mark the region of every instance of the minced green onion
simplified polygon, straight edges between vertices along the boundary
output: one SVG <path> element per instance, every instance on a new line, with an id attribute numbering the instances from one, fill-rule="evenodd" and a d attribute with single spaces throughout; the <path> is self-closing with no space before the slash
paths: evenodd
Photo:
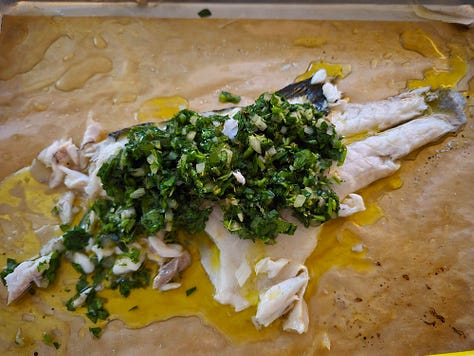
<path id="1" fill-rule="evenodd" d="M 232 103 L 236 104 L 240 102 L 241 98 L 240 96 L 236 95 L 226 91 L 221 91 L 220 95 L 219 96 L 219 101 L 222 103 Z"/>

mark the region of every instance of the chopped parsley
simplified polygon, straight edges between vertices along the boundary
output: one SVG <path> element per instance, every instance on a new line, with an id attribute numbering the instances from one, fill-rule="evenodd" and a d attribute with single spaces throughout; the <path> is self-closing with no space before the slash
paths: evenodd
<path id="1" fill-rule="evenodd" d="M 52 346 L 56 349 L 59 349 L 61 345 L 56 341 L 55 341 L 49 333 L 45 332 L 43 334 L 43 342 L 48 345 Z"/>
<path id="2" fill-rule="evenodd" d="M 99 338 L 100 338 L 100 337 L 102 330 L 100 327 L 89 327 L 89 330 L 94 337 Z"/>
<path id="3" fill-rule="evenodd" d="M 203 9 L 198 12 L 198 16 L 202 18 L 209 17 L 212 15 L 211 11 L 207 8 L 205 8 Z"/>
<path id="4" fill-rule="evenodd" d="M 141 288 L 146 288 L 150 283 L 150 279 L 151 277 L 149 269 L 145 268 L 141 268 L 137 271 L 133 272 L 128 275 L 124 276 L 116 276 L 113 280 L 110 286 L 113 289 L 118 289 L 121 295 L 125 297 L 129 296 L 132 289 Z"/>
<path id="5" fill-rule="evenodd" d="M 61 260 L 61 255 L 59 252 L 55 251 L 56 252 L 53 252 L 48 264 L 47 269 L 43 271 L 43 276 L 47 279 L 49 283 L 51 283 L 55 280 L 56 276 L 56 272 L 59 267 Z"/>
<path id="6" fill-rule="evenodd" d="M 6 285 L 5 277 L 14 271 L 15 269 L 19 264 L 16 260 L 11 258 L 7 258 L 7 264 L 5 268 L 0 273 L 0 277 L 4 285 Z"/>
<path id="7" fill-rule="evenodd" d="M 213 205 L 219 205 L 224 213 L 224 224 L 228 230 L 237 234 L 242 238 L 272 243 L 278 234 L 293 234 L 297 226 L 281 218 L 281 211 L 287 209 L 306 226 L 317 225 L 336 216 L 339 209 L 339 200 L 330 185 L 336 180 L 327 176 L 329 168 L 335 163 L 342 164 L 346 149 L 334 128 L 311 104 L 292 104 L 278 94 L 262 94 L 254 104 L 243 108 L 231 119 L 223 115 L 203 116 L 189 110 L 180 111 L 163 129 L 151 124 L 130 128 L 127 145 L 99 169 L 98 174 L 110 200 L 96 202 L 95 209 L 101 221 L 102 231 L 125 243 L 136 241 L 137 237 L 163 230 L 171 237 L 178 230 L 183 229 L 191 233 L 203 231 Z M 231 139 L 223 133 L 227 120 L 236 120 L 238 128 L 235 138 Z M 125 219 L 121 218 L 124 211 L 134 211 Z"/>
<path id="8" fill-rule="evenodd" d="M 188 296 L 195 292 L 197 289 L 197 287 L 195 286 L 191 288 L 190 288 L 187 290 L 186 290 L 185 294 L 186 292 L 186 296 Z"/>
<path id="9" fill-rule="evenodd" d="M 87 311 L 86 315 L 94 324 L 99 320 L 106 320 L 110 313 L 105 309 L 104 304 L 105 300 L 97 296 L 97 295 L 94 289 L 88 296 L 86 300 L 86 304 Z"/>
<path id="10" fill-rule="evenodd" d="M 222 103 L 232 103 L 236 104 L 240 102 L 241 98 L 240 96 L 236 95 L 226 91 L 221 91 L 220 95 L 219 96 L 219 101 Z"/>
<path id="11" fill-rule="evenodd" d="M 91 234 L 87 232 L 81 227 L 75 227 L 70 230 L 65 232 L 63 235 L 65 248 L 70 251 L 80 251 L 88 244 L 89 240 L 92 236 Z"/>

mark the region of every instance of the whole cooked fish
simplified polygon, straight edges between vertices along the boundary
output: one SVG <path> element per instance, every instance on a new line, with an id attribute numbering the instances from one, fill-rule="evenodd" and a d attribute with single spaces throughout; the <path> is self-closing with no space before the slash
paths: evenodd
<path id="1" fill-rule="evenodd" d="M 363 200 L 356 192 L 367 185 L 396 171 L 400 166 L 399 159 L 416 149 L 460 128 L 466 120 L 463 110 L 465 103 L 463 96 L 452 90 L 431 91 L 427 88 L 417 89 L 381 101 L 363 104 L 347 103 L 333 84 L 326 79 L 326 73 L 319 71 L 310 79 L 287 86 L 276 93 L 295 103 L 312 103 L 333 125 L 338 133 L 348 137 L 363 133 L 367 137 L 348 145 L 345 160 L 342 165 L 333 164 L 326 173 L 337 178 L 330 184 L 340 201 L 339 216 L 347 216 L 365 209 Z M 219 251 L 219 264 L 215 265 L 212 247 L 204 244 L 200 246 L 201 262 L 215 288 L 214 299 L 223 304 L 231 304 L 238 312 L 252 305 L 246 297 L 246 291 L 253 290 L 259 293 L 257 312 L 253 320 L 256 327 L 267 326 L 280 317 L 285 316 L 284 329 L 303 333 L 308 327 L 307 307 L 303 297 L 309 280 L 309 275 L 304 263 L 316 246 L 319 226 L 305 226 L 288 211 L 280 211 L 281 218 L 298 227 L 291 238 L 279 234 L 272 245 L 249 239 L 241 239 L 226 226 L 224 215 L 218 204 L 212 204 L 205 208 L 211 211 L 205 225 L 205 230 Z M 68 224 L 74 219 L 74 199 L 79 195 L 88 201 L 107 196 L 99 176 L 99 170 L 127 145 L 126 129 L 109 134 L 103 141 L 102 127 L 91 118 L 81 143 L 78 147 L 70 140 L 58 140 L 43 150 L 32 164 L 32 174 L 53 188 L 63 184 L 69 189 L 58 202 L 58 216 L 62 224 Z M 140 243 L 134 242 L 124 249 L 109 241 L 99 244 L 89 241 L 84 249 L 66 253 L 69 260 L 81 266 L 84 273 L 93 273 L 95 267 L 89 257 L 94 256 L 99 261 L 115 255 L 112 274 L 125 275 L 137 271 L 148 258 L 160 266 L 152 287 L 163 291 L 180 287 L 173 278 L 191 263 L 189 253 L 178 243 L 167 243 L 164 229 Z M 52 240 L 41 249 L 40 254 L 13 267 L 4 278 L 8 291 L 8 303 L 13 302 L 34 283 L 39 287 L 47 286 L 46 272 L 57 266 L 59 257 L 65 250 L 66 234 Z M 239 132 L 238 114 L 243 108 L 237 107 L 204 114 L 210 116 L 217 113 L 223 117 L 222 132 L 232 141 Z M 91 286 L 80 292 L 70 303 L 73 308 L 79 308 L 95 290 Z M 231 178 L 239 185 L 246 185 L 245 173 L 234 171 Z M 134 209 L 124 209 L 119 216 L 124 220 L 134 216 Z M 85 224 L 89 229 L 94 223 L 94 214 L 88 214 Z M 139 197 L 145 191 L 138 189 L 132 193 Z M 125 251 L 139 251 L 135 258 Z M 258 278 L 249 278 L 254 273 Z"/>

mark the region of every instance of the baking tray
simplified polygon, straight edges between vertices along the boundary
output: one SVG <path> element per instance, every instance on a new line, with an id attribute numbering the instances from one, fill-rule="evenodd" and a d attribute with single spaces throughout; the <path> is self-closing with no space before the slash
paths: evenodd
<path id="1" fill-rule="evenodd" d="M 191 1 L 157 1 L 139 0 L 135 2 L 125 1 L 26 1 L 1 0 L 0 5 L 0 14 L 22 15 L 89 16 L 130 16 L 172 18 L 197 18 L 200 10 L 206 8 L 210 10 L 213 18 L 281 19 L 342 20 L 410 21 L 415 21 L 439 18 L 440 13 L 449 14 L 455 12 L 455 17 L 467 16 L 462 21 L 468 24 L 472 21 L 472 13 L 459 14 L 472 2 L 462 0 L 438 1 L 354 1 L 297 1 L 293 2 L 279 1 L 206 1 L 199 2 Z"/>
<path id="2" fill-rule="evenodd" d="M 457 301 L 453 294 L 467 293 L 459 300 L 469 300 L 468 280 L 460 278 L 450 266 L 450 258 L 454 256 L 467 265 L 470 261 L 462 252 L 448 247 L 445 257 L 440 251 L 435 261 L 411 248 L 412 241 L 408 238 L 402 239 L 403 245 L 399 246 L 396 239 L 381 232 L 380 223 L 389 235 L 398 236 L 400 221 L 395 219 L 411 215 L 406 226 L 401 229 L 415 235 L 425 230 L 417 230 L 416 224 L 424 225 L 423 214 L 408 205 L 405 212 L 401 203 L 412 195 L 419 192 L 432 203 L 444 204 L 463 216 L 469 205 L 456 208 L 456 197 L 444 194 L 441 202 L 431 197 L 440 186 L 443 191 L 452 187 L 429 177 L 432 172 L 440 173 L 447 164 L 450 172 L 457 172 L 458 179 L 469 179 L 468 173 L 472 171 L 470 142 L 473 136 L 472 125 L 461 136 L 438 143 L 406 162 L 407 168 L 402 170 L 399 179 L 388 183 L 396 186 L 403 179 L 405 186 L 382 199 L 382 206 L 387 212 L 387 220 L 379 221 L 379 229 L 363 228 L 369 231 L 365 242 L 371 251 L 377 251 L 375 239 L 390 239 L 394 243 L 385 249 L 401 249 L 400 255 L 394 251 L 391 257 L 399 263 L 403 254 L 408 254 L 421 263 L 421 272 L 412 266 L 416 263 L 413 259 L 407 262 L 412 271 L 425 274 L 416 275 L 408 271 L 397 271 L 390 280 L 377 277 L 369 282 L 371 288 L 376 288 L 371 284 L 378 284 L 372 300 L 379 316 L 388 324 L 397 317 L 406 318 L 407 323 L 419 323 L 424 327 L 434 329 L 432 345 L 406 333 L 398 342 L 395 336 L 399 330 L 383 330 L 392 334 L 391 344 L 383 344 L 385 334 L 379 335 L 370 327 L 377 322 L 364 315 L 355 315 L 352 324 L 344 323 L 344 313 L 353 305 L 361 305 L 367 302 L 352 292 L 363 294 L 363 286 L 368 280 L 353 271 L 346 272 L 353 280 L 333 272 L 334 297 L 331 300 L 332 286 L 320 282 L 328 289 L 321 289 L 312 301 L 313 307 L 321 311 L 321 318 L 317 321 L 319 329 L 314 329 L 314 340 L 308 341 L 313 335 L 299 338 L 291 344 L 291 352 L 299 354 L 330 354 L 321 329 L 326 323 L 335 322 L 325 329 L 329 334 L 333 332 L 353 336 L 358 341 L 359 350 L 350 349 L 356 354 L 369 354 L 382 355 L 393 350 L 411 350 L 415 353 L 435 353 L 459 350 L 460 339 L 465 347 L 472 346 L 472 329 L 460 327 L 462 316 L 453 321 L 443 313 L 443 306 L 451 300 Z M 286 29 L 290 29 L 291 21 L 296 20 L 311 30 L 312 21 L 322 21 L 322 35 L 338 31 L 348 36 L 359 36 L 367 30 L 364 24 L 354 25 L 354 21 L 378 21 L 380 26 L 371 29 L 378 33 L 369 38 L 380 41 L 383 36 L 384 28 L 410 30 L 422 28 L 435 38 L 447 41 L 448 34 L 459 30 L 472 36 L 472 31 L 469 27 L 473 20 L 468 16 L 443 16 L 444 21 L 456 23 L 452 26 L 430 21 L 439 14 L 435 9 L 452 14 L 468 6 L 469 2 L 423 2 L 380 2 L 372 3 L 351 1 L 334 3 L 329 1 L 316 3 L 303 1 L 294 3 L 265 1 L 257 2 L 145 2 L 93 2 L 1 1 L 0 13 L 5 17 L 31 16 L 59 18 L 66 17 L 121 17 L 117 21 L 121 26 L 128 27 L 124 18 L 164 19 L 163 23 L 168 27 L 172 20 L 191 21 L 200 29 L 200 34 L 206 34 L 203 29 L 228 31 L 241 20 L 246 23 L 238 29 L 246 29 L 249 35 L 259 37 L 260 21 L 282 21 Z M 284 82 L 290 82 L 307 69 L 311 59 L 350 63 L 350 58 L 345 52 L 351 53 L 357 45 L 348 46 L 347 50 L 332 42 L 330 48 L 338 49 L 341 54 L 333 59 L 329 53 L 324 53 L 324 45 L 315 45 L 309 48 L 282 46 L 282 51 L 289 51 L 278 60 L 266 65 L 245 57 L 245 40 L 233 34 L 228 39 L 242 45 L 239 53 L 246 61 L 244 66 L 228 70 L 225 63 L 220 62 L 216 71 L 190 66 L 199 73 L 199 78 L 209 78 L 195 96 L 191 86 L 199 87 L 202 83 L 194 80 L 193 72 L 184 67 L 176 86 L 168 84 L 162 89 L 159 81 L 143 92 L 136 95 L 136 101 L 142 103 L 153 97 L 178 94 L 191 99 L 190 104 L 192 108 L 212 109 L 217 104 L 216 95 L 222 88 L 245 92 L 249 101 L 262 90 L 262 82 L 268 90 L 276 89 Z M 166 328 L 183 328 L 183 335 L 193 335 L 194 328 L 204 335 L 202 340 L 191 342 L 198 354 L 200 342 L 212 353 L 240 354 L 262 350 L 266 347 L 283 345 L 279 353 L 287 353 L 286 336 L 279 336 L 274 346 L 273 339 L 248 344 L 240 342 L 235 343 L 196 318 L 191 318 L 181 326 L 182 318 L 173 318 L 162 323 L 154 324 L 142 331 L 129 329 L 118 323 L 109 326 L 118 337 L 111 338 L 106 332 L 101 341 L 86 339 L 91 342 L 102 343 L 106 349 L 124 353 L 140 352 L 144 350 L 141 344 L 134 344 L 135 340 L 151 339 L 157 335 L 161 338 L 153 345 L 159 352 L 171 354 L 174 349 L 163 340 L 172 336 L 176 343 L 181 337 L 167 334 Z M 347 87 L 358 88 L 350 90 L 350 95 L 356 100 L 360 97 L 376 99 L 397 93 L 403 89 L 407 78 L 407 73 L 393 72 L 391 80 L 378 92 L 370 92 L 370 86 L 381 81 L 377 73 L 393 61 L 399 61 L 405 70 L 412 67 L 414 72 L 420 74 L 426 69 L 427 63 L 419 54 L 411 52 L 400 54 L 382 51 L 367 45 L 364 49 L 377 53 L 376 57 L 368 56 L 357 69 L 360 83 L 351 82 Z M 21 157 L 3 156 L 2 178 L 7 170 L 12 171 L 31 161 L 32 152 L 38 152 L 45 144 L 31 145 L 25 137 L 34 133 L 36 115 L 48 105 L 48 89 L 42 90 L 42 84 L 25 77 L 25 81 L 16 81 L 14 88 L 17 98 L 31 89 L 35 95 L 27 109 L 34 111 L 30 120 L 24 118 L 28 116 L 19 111 L 19 120 L 25 120 L 24 126 L 7 139 L 23 148 Z M 58 118 L 48 117 L 48 124 L 38 132 L 49 140 L 63 134 L 79 136 L 83 128 L 85 113 L 78 111 L 72 95 L 65 91 L 60 98 L 65 98 L 64 103 L 56 103 Z M 440 236 L 446 233 L 450 244 L 454 239 L 451 235 L 459 232 L 450 225 L 439 223 L 436 228 L 441 231 L 438 235 L 428 231 L 429 238 L 423 248 L 434 249 L 429 239 L 435 241 L 437 246 L 444 249 Z M 108 50 L 96 26 L 91 28 L 92 35 L 88 38 L 87 27 L 81 30 L 87 40 L 96 47 L 90 46 L 95 55 Z M 426 304 L 425 314 L 416 312 L 416 320 L 412 320 L 410 313 L 417 300 L 409 293 L 417 288 L 422 290 L 424 299 L 434 304 Z M 144 60 L 138 65 L 133 63 L 123 70 L 145 70 L 151 73 L 157 73 L 153 61 Z M 51 46 L 52 52 L 64 54 L 62 59 L 65 63 L 71 60 L 71 54 L 60 51 L 59 44 L 67 44 L 75 38 L 71 35 L 60 37 L 58 46 Z M 219 53 L 202 41 L 198 43 L 206 50 L 200 52 L 199 46 L 193 47 L 193 54 L 212 59 L 209 53 L 217 57 Z M 406 313 L 402 315 L 390 315 L 390 304 L 405 303 Z M 89 347 L 77 344 L 69 349 L 65 341 L 58 351 L 64 353 L 75 351 L 84 352 Z M 469 163 L 464 165 L 451 163 L 457 148 Z M 472 72 L 472 66 L 458 89 L 467 93 Z M 126 92 L 121 96 L 114 97 L 114 108 L 130 99 L 130 93 Z M 95 88 L 100 87 L 101 72 L 84 83 Z M 471 306 L 467 304 L 455 307 L 455 315 L 469 314 Z M 262 48 L 248 53 L 255 53 L 277 43 L 278 39 L 273 34 L 270 42 L 261 41 Z M 449 280 L 442 296 L 437 293 L 437 279 Z M 211 11 L 210 21 L 201 21 L 198 12 L 206 8 Z M 0 98 L 6 110 L 10 108 L 8 93 L 0 91 Z M 108 128 L 116 129 L 114 119 L 103 115 L 102 119 Z M 373 261 L 382 271 L 385 267 L 392 272 L 389 259 L 385 262 Z M 337 339 L 333 339 L 332 349 L 335 354 L 344 354 L 344 349 L 338 348 Z M 399 38 L 391 38 L 389 42 L 390 49 L 399 46 Z M 441 344 L 437 343 L 439 334 L 445 338 L 448 334 L 452 339 Z M 170 36 L 169 40 L 178 47 L 180 42 L 179 36 Z M 98 105 L 93 97 L 89 99 L 91 107 L 98 106 L 103 98 L 98 97 Z M 129 126 L 136 123 L 133 118 L 133 109 L 124 113 L 130 116 Z M 285 37 L 287 42 L 304 36 L 305 31 L 299 31 L 295 38 Z M 460 190 L 454 185 L 453 194 L 468 195 L 465 190 Z M 42 350 L 51 351 L 51 346 L 39 343 Z M 80 330 L 68 330 L 66 325 L 64 333 L 68 335 Z M 336 311 L 334 316 L 324 313 L 332 308 Z M 361 325 L 365 328 L 358 335 L 355 329 Z M 395 292 L 389 296 L 384 292 L 389 288 Z M 59 83 L 52 82 L 44 87 L 53 87 Z M 449 217 L 451 212 L 443 210 L 444 217 Z M 305 54 L 299 60 L 293 53 Z M 53 312 L 47 311 L 43 314 L 48 318 Z M 298 341 L 307 348 L 297 348 Z M 350 31 L 345 30 L 345 26 L 354 26 Z M 469 113 L 472 121 L 472 100 Z M 473 244 L 465 243 L 466 251 Z M 168 62 L 177 58 L 169 55 Z M 227 42 L 223 41 L 219 44 L 224 48 Z M 339 280 L 346 282 L 348 287 L 342 283 L 338 285 Z M 210 95 L 201 95 L 207 89 Z M 274 79 L 272 70 L 278 71 Z M 422 284 L 423 278 L 427 280 L 426 285 Z M 192 85 L 186 84 L 186 80 L 190 80 Z M 184 42 L 191 47 L 192 42 Z M 387 310 L 382 309 L 387 302 Z M 416 287 L 409 284 L 417 282 Z M 84 92 L 81 87 L 77 92 Z M 20 63 L 24 58 L 18 57 Z M 122 85 L 117 91 L 124 89 Z M 417 341 L 421 346 L 418 350 Z M 9 123 L 14 124 L 13 118 Z"/>

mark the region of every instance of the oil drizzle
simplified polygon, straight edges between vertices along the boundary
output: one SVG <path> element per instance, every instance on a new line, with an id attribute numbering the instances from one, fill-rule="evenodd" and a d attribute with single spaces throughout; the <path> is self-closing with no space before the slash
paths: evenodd
<path id="1" fill-rule="evenodd" d="M 38 254 L 41 244 L 34 230 L 44 225 L 53 224 L 54 220 L 48 218 L 51 208 L 60 194 L 51 192 L 47 186 L 38 182 L 32 178 L 28 169 L 24 169 L 0 182 L 0 195 L 2 215 L 0 217 L 0 229 L 2 233 L 12 235 L 9 244 L 2 247 L 3 252 L 0 256 L 0 267 L 5 266 L 7 257 L 15 259 L 19 262 Z M 19 300 L 8 306 L 0 305 L 0 334 L 3 340 L 11 340 L 11 350 L 19 350 L 23 353 L 34 348 L 35 343 L 42 339 L 45 331 L 55 339 L 60 338 L 60 343 L 67 343 L 70 326 L 63 318 L 57 318 L 58 313 L 65 309 L 63 301 L 68 299 L 66 290 L 73 287 L 69 281 L 74 272 L 68 264 L 64 264 L 59 271 L 58 278 L 46 289 L 36 289 L 34 295 L 27 293 Z M 15 337 L 19 331 L 23 346 L 15 344 Z M 2 286 L 2 299 L 6 297 Z"/>
<path id="2" fill-rule="evenodd" d="M 0 329 L 4 335 L 12 335 L 12 345 L 18 328 L 22 329 L 24 340 L 41 340 L 43 332 L 51 333 L 61 344 L 66 342 L 68 326 L 66 325 L 69 319 L 80 314 L 83 318 L 82 327 L 83 332 L 87 332 L 87 326 L 105 326 L 108 321 L 119 318 L 130 328 L 142 328 L 154 322 L 180 316 L 198 316 L 205 322 L 215 327 L 234 341 L 254 341 L 271 338 L 281 332 L 281 321 L 274 322 L 270 327 L 256 330 L 251 320 L 256 311 L 255 305 L 238 313 L 229 306 L 222 305 L 213 299 L 214 289 L 200 263 L 198 248 L 199 244 L 212 244 L 205 233 L 192 236 L 181 234 L 180 237 L 186 244 L 193 257 L 193 264 L 183 273 L 180 288 L 163 293 L 149 288 L 133 290 L 129 298 L 122 297 L 118 291 L 105 289 L 98 294 L 107 299 L 106 307 L 111 313 L 109 320 L 94 325 L 84 317 L 81 309 L 73 313 L 66 311 L 65 303 L 73 294 L 78 275 L 68 262 L 63 261 L 58 273 L 56 281 L 46 289 L 37 289 L 34 296 L 28 296 L 8 307 L 0 306 L 0 318 L 7 321 Z M 7 206 L 3 206 L 2 213 L 6 216 L 12 216 L 24 225 L 25 234 L 17 241 L 28 247 L 27 251 L 17 247 L 5 246 L 6 255 L 0 257 L 0 265 L 5 265 L 7 256 L 21 260 L 37 254 L 41 244 L 32 230 L 30 210 L 34 207 L 38 226 L 42 223 L 39 218 L 48 216 L 59 194 L 51 194 L 46 186 L 35 181 L 31 176 L 29 170 L 7 177 L 0 185 L 0 196 Z M 347 219 L 338 219 L 323 225 L 319 244 L 307 262 L 311 277 L 309 289 L 306 295 L 308 298 L 313 294 L 319 279 L 324 272 L 334 267 L 351 267 L 357 270 L 364 270 L 370 267 L 365 252 L 355 253 L 350 249 L 361 241 L 359 237 L 354 231 L 355 223 Z M 192 294 L 186 296 L 186 290 L 197 288 Z M 256 301 L 257 295 L 249 293 L 249 298 Z M 21 319 L 26 311 L 28 314 L 27 321 Z M 50 218 L 44 218 L 46 222 L 51 223 Z M 227 322 L 231 315 L 233 322 Z"/>
<path id="3" fill-rule="evenodd" d="M 400 36 L 402 47 L 408 50 L 414 51 L 428 58 L 434 58 L 441 62 L 441 69 L 439 65 L 425 71 L 423 80 L 414 79 L 407 81 L 407 88 L 412 89 L 422 87 L 429 86 L 434 90 L 440 88 L 455 88 L 468 71 L 468 65 L 465 52 L 460 46 L 452 45 L 448 56 L 444 54 L 436 43 L 430 36 L 420 29 L 416 30 L 403 32 Z"/>
<path id="4" fill-rule="evenodd" d="M 410 31 L 406 31 L 401 34 L 400 39 L 403 48 L 414 51 L 426 57 L 431 57 L 435 58 L 446 59 L 446 55 L 442 53 L 438 46 L 430 36 L 421 29 Z"/>
<path id="5" fill-rule="evenodd" d="M 351 71 L 351 66 L 344 64 L 336 64 L 323 61 L 311 61 L 309 66 L 307 70 L 302 74 L 297 77 L 295 81 L 298 82 L 309 78 L 320 69 L 325 69 L 328 76 L 333 77 L 345 78 Z"/>
<path id="6" fill-rule="evenodd" d="M 383 217 L 384 213 L 382 209 L 378 204 L 378 200 L 382 197 L 384 193 L 398 189 L 402 187 L 403 182 L 400 176 L 395 174 L 375 182 L 363 189 L 360 193 L 363 197 L 366 204 L 366 210 L 357 213 L 347 218 L 360 226 L 370 225 L 375 223 Z"/>
<path id="7" fill-rule="evenodd" d="M 157 97 L 144 102 L 139 109 L 137 115 L 137 119 L 139 122 L 158 121 L 162 121 L 167 120 L 171 118 L 180 111 L 189 107 L 189 103 L 186 99 L 179 96 L 172 96 L 168 97 Z"/>
<path id="8" fill-rule="evenodd" d="M 436 68 L 426 70 L 424 73 L 424 80 L 409 80 L 407 83 L 407 88 L 412 89 L 422 87 L 429 86 L 433 89 L 444 88 L 455 88 L 461 79 L 467 74 L 468 66 L 465 60 L 458 54 L 452 54 L 448 60 L 449 70 L 438 69 Z"/>
<path id="9" fill-rule="evenodd" d="M 302 36 L 294 40 L 293 44 L 296 46 L 300 46 L 308 48 L 318 48 L 326 44 L 327 40 L 321 38 L 313 37 Z"/>

